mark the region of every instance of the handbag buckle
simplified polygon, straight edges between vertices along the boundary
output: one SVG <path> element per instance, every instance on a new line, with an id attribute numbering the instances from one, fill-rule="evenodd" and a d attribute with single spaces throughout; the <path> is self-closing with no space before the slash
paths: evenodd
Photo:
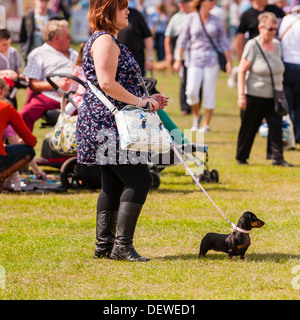
<path id="1" fill-rule="evenodd" d="M 146 119 L 143 119 L 142 122 L 142 128 L 145 129 L 146 127 Z"/>

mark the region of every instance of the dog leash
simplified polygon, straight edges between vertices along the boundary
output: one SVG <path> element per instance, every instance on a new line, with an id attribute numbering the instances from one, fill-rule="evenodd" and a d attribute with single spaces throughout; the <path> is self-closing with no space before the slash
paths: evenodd
<path id="1" fill-rule="evenodd" d="M 192 171 L 182 157 L 180 153 L 173 144 L 172 148 L 175 154 L 186 169 L 195 182 L 200 188 L 202 191 L 207 197 L 219 212 L 227 222 L 231 225 L 233 229 L 239 232 L 249 234 L 250 232 L 250 230 L 245 230 L 240 228 L 226 217 L 212 199 L 203 187 L 195 176 Z"/>

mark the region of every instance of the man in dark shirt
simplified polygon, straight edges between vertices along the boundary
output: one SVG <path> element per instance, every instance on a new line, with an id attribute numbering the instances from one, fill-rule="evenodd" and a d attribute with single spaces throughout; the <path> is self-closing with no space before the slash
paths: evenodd
<path id="1" fill-rule="evenodd" d="M 255 37 L 259 34 L 258 27 L 258 17 L 260 13 L 267 12 L 271 12 L 275 14 L 278 19 L 278 26 L 285 15 L 282 9 L 274 5 L 268 5 L 268 0 L 252 0 L 252 8 L 249 9 L 242 14 L 239 29 L 238 27 L 238 32 L 236 40 L 237 51 L 239 58 L 241 58 L 243 51 L 245 43 L 245 33 L 249 31 L 249 40 Z"/>
<path id="2" fill-rule="evenodd" d="M 117 39 L 123 44 L 127 46 L 132 53 L 135 59 L 138 63 L 142 71 L 143 76 L 147 70 L 153 70 L 153 40 L 151 32 L 144 18 L 141 13 L 137 10 L 133 8 L 129 8 L 130 13 L 128 17 L 129 25 L 121 30 L 119 31 Z M 146 47 L 146 52 L 147 56 L 145 60 L 144 50 Z"/>

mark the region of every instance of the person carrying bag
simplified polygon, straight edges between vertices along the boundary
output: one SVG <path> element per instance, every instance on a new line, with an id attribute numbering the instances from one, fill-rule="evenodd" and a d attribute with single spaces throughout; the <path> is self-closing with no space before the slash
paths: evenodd
<path id="1" fill-rule="evenodd" d="M 137 222 L 152 183 L 152 177 L 147 164 L 148 152 L 129 152 L 121 148 L 121 142 L 115 116 L 88 86 L 84 94 L 81 106 L 78 114 L 76 134 L 77 142 L 77 162 L 82 165 L 88 165 L 93 164 L 100 165 L 101 170 L 102 188 L 97 201 L 96 232 L 96 246 L 94 258 L 107 258 L 119 260 L 147 262 L 150 258 L 139 255 L 133 245 L 133 239 Z M 83 67 L 86 79 L 104 95 L 118 112 L 128 105 L 139 106 L 144 109 L 147 105 L 150 111 L 155 111 L 166 106 L 168 102 L 167 98 L 160 94 L 156 94 L 151 97 L 142 97 L 139 85 L 142 79 L 141 71 L 131 52 L 116 39 L 118 31 L 128 25 L 128 15 L 127 0 L 91 0 L 89 8 L 89 19 L 93 32 L 87 43 L 83 59 Z"/>
<path id="2" fill-rule="evenodd" d="M 272 165 L 287 167 L 292 165 L 283 159 L 282 128 L 282 116 L 275 111 L 274 102 L 274 89 L 281 92 L 283 88 L 283 82 L 284 66 L 281 57 L 281 50 L 279 41 L 275 37 L 277 29 L 277 20 L 275 15 L 269 12 L 266 12 L 259 15 L 258 19 L 259 21 L 259 36 L 248 41 L 243 52 L 242 58 L 239 65 L 238 78 L 238 104 L 241 110 L 241 126 L 239 130 L 236 157 L 238 164 L 243 165 L 247 165 L 251 150 L 255 137 L 264 118 L 265 118 L 269 128 L 267 151 L 267 159 L 273 159 Z M 270 68 L 272 73 L 272 77 L 270 77 Z"/>
<path id="3" fill-rule="evenodd" d="M 262 49 L 257 40 L 255 40 L 256 43 L 260 51 L 268 66 L 270 73 L 271 81 L 273 90 L 274 98 L 274 108 L 276 113 L 280 116 L 284 116 L 288 114 L 288 105 L 285 94 L 284 89 L 280 90 L 276 90 L 274 82 L 273 73 L 270 65 Z"/>

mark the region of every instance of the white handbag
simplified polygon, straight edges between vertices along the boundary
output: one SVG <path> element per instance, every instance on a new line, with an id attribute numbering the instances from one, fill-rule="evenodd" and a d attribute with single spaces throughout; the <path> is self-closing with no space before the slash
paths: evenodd
<path id="1" fill-rule="evenodd" d="M 87 81 L 93 93 L 99 98 L 115 117 L 120 139 L 120 146 L 122 150 L 143 151 L 153 151 L 159 153 L 164 153 L 168 152 L 174 143 L 172 138 L 156 112 L 152 112 L 137 106 L 130 105 L 126 105 L 122 110 L 118 111 L 116 107 L 108 100 L 102 92 L 91 83 Z"/>

